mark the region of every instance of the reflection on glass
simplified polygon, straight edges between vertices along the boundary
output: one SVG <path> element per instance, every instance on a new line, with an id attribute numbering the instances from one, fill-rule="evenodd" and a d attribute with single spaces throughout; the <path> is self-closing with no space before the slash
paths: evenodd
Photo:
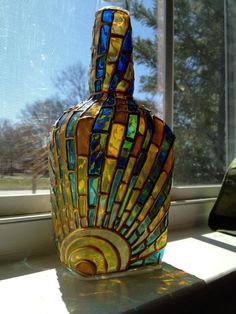
<path id="1" fill-rule="evenodd" d="M 97 10 L 104 7 L 109 6 L 114 6 L 119 7 L 123 9 L 130 10 L 130 0 L 110 0 L 112 1 L 108 0 L 97 0 Z"/>

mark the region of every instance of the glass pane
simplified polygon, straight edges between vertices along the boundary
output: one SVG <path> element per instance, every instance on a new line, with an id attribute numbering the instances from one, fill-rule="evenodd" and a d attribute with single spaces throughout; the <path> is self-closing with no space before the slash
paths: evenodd
<path id="1" fill-rule="evenodd" d="M 217 184 L 222 180 L 227 163 L 227 148 L 226 143 L 227 131 L 226 126 L 227 98 L 225 92 L 226 77 L 225 74 L 225 63 L 226 59 L 225 52 L 225 39 L 224 30 L 225 26 L 224 11 L 224 0 L 174 0 L 174 7 L 174 122 L 174 131 L 177 137 L 176 146 L 176 153 L 175 174 L 174 181 L 175 185 L 182 185 Z"/>
<path id="2" fill-rule="evenodd" d="M 92 30 L 97 2 L 96 0 L 84 1 L 72 0 L 49 0 L 13 1 L 1 0 L 0 7 L 0 36 L 1 40 L 0 57 L 1 74 L 0 79 L 0 96 L 1 100 L 0 115 L 0 194 L 41 192 L 49 188 L 49 183 L 47 165 L 47 151 L 46 147 L 48 132 L 52 124 L 62 113 L 65 109 L 74 105 L 88 96 L 88 76 L 90 60 L 90 49 L 92 38 Z M 162 112 L 162 64 L 157 57 L 156 49 L 157 45 L 157 24 L 163 25 L 163 16 L 160 9 L 158 16 L 161 21 L 157 22 L 157 2 L 152 0 L 144 1 L 131 1 L 131 9 L 133 29 L 136 81 L 135 82 L 135 96 L 138 101 L 145 104 L 154 111 Z M 162 49 L 163 34 L 160 33 L 158 50 Z M 157 90 L 157 67 L 160 77 L 158 81 L 159 90 Z M 164 1 L 159 1 L 163 8 Z"/>

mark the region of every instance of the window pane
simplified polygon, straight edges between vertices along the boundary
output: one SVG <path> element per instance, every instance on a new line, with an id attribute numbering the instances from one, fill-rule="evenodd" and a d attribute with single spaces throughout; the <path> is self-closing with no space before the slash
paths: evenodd
<path id="1" fill-rule="evenodd" d="M 227 105 L 225 91 L 225 42 L 224 29 L 225 25 L 224 14 L 224 0 L 174 0 L 174 7 L 174 121 L 174 131 L 177 137 L 176 146 L 175 185 L 183 185 L 216 184 L 221 182 L 227 162 L 226 129 L 226 117 Z"/>
<path id="2" fill-rule="evenodd" d="M 0 194 L 11 193 L 27 193 L 33 191 L 41 191 L 49 188 L 49 183 L 47 167 L 47 151 L 46 147 L 48 132 L 51 126 L 64 110 L 87 98 L 88 92 L 87 84 L 90 59 L 90 51 L 92 30 L 97 2 L 96 0 L 85 1 L 71 0 L 49 0 L 13 1 L 1 0 L 0 7 L 0 37 L 1 41 L 0 56 L 1 73 L 0 78 L 0 97 L 1 101 L 0 114 Z M 157 92 L 157 38 L 156 34 L 157 24 L 156 12 L 157 12 L 156 0 L 143 1 L 131 1 L 131 8 L 133 23 L 133 29 L 136 79 L 135 84 L 135 98 L 155 111 L 162 112 L 162 104 L 161 61 L 159 62 L 160 66 L 159 92 Z M 160 50 L 163 38 L 160 33 Z M 163 15 L 159 14 L 163 24 Z"/>

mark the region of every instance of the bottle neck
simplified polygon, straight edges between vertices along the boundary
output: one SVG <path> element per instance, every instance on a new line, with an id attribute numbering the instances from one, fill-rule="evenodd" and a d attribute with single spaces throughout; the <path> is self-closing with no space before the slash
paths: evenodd
<path id="1" fill-rule="evenodd" d="M 91 94 L 112 93 L 117 93 L 129 96 L 132 96 L 134 85 L 134 75 L 132 53 L 132 30 L 128 11 L 119 8 L 111 7 L 105 7 L 97 12 L 93 32 L 92 59 L 90 69 L 90 80 L 89 85 Z"/>

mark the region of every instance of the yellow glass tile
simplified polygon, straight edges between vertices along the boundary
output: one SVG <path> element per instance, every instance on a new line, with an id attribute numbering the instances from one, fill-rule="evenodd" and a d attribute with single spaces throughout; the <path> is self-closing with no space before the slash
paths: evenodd
<path id="1" fill-rule="evenodd" d="M 140 258 L 143 257 L 144 257 L 151 254 L 151 253 L 155 252 L 155 241 L 151 246 L 144 250 L 139 256 Z"/>
<path id="2" fill-rule="evenodd" d="M 138 219 L 140 222 L 143 221 L 146 216 L 151 208 L 152 204 L 153 206 L 154 199 L 151 197 L 149 197 L 144 206 L 141 212 L 138 217 Z"/>
<path id="3" fill-rule="evenodd" d="M 118 58 L 121 49 L 122 43 L 122 38 L 112 37 L 111 36 L 109 47 L 108 54 L 107 58 L 108 62 L 116 62 Z"/>
<path id="4" fill-rule="evenodd" d="M 127 184 L 121 183 L 118 190 L 116 197 L 116 201 L 119 202 L 121 202 L 122 201 L 126 190 Z"/>
<path id="5" fill-rule="evenodd" d="M 112 228 L 113 226 L 113 224 L 117 216 L 119 208 L 119 204 L 115 203 L 114 203 L 112 207 L 111 213 L 110 216 L 108 228 Z"/>
<path id="6" fill-rule="evenodd" d="M 164 172 L 162 172 L 157 181 L 153 189 L 152 194 L 153 198 L 156 198 L 160 192 L 161 189 L 167 178 L 167 174 Z"/>
<path id="7" fill-rule="evenodd" d="M 137 180 L 135 187 L 141 189 L 150 172 L 156 157 L 158 150 L 158 149 L 155 145 L 151 144 L 149 149 L 148 151 L 147 158 L 145 162 L 143 167 L 142 168 Z"/>
<path id="8" fill-rule="evenodd" d="M 117 157 L 119 156 L 119 152 L 123 139 L 125 130 L 125 126 L 124 126 L 120 124 L 113 124 L 109 140 L 108 151 L 108 155 L 112 156 L 113 157 Z"/>
<path id="9" fill-rule="evenodd" d="M 84 112 L 81 116 L 85 117 L 86 116 L 93 117 L 95 118 L 98 114 L 101 108 L 101 104 L 99 103 L 94 103 L 93 106 L 91 106 L 88 110 Z"/>
<path id="10" fill-rule="evenodd" d="M 80 217 L 87 217 L 88 207 L 87 196 L 79 196 L 79 209 Z"/>
<path id="11" fill-rule="evenodd" d="M 109 191 L 112 180 L 115 170 L 117 162 L 117 160 L 115 159 L 110 158 L 106 158 L 104 167 L 102 179 L 101 190 L 104 193 L 108 193 Z"/>
<path id="12" fill-rule="evenodd" d="M 156 250 L 160 250 L 161 249 L 166 245 L 167 241 L 167 229 L 156 241 Z"/>
<path id="13" fill-rule="evenodd" d="M 169 209 L 171 200 L 170 194 L 167 195 L 169 196 L 167 196 L 163 206 L 164 206 L 165 211 L 167 211 Z"/>
<path id="14" fill-rule="evenodd" d="M 101 195 L 99 201 L 99 205 L 97 217 L 97 221 L 96 225 L 98 226 L 102 226 L 103 220 L 105 215 L 106 205 L 108 197 L 107 195 Z"/>
<path id="15" fill-rule="evenodd" d="M 117 228 L 116 229 L 118 232 L 120 230 L 123 224 L 130 214 L 131 213 L 125 212 L 124 212 L 122 216 L 119 224 Z"/>
<path id="16" fill-rule="evenodd" d="M 140 116 L 139 125 L 139 133 L 141 133 L 143 135 L 145 132 L 145 120 L 143 116 Z"/>
<path id="17" fill-rule="evenodd" d="M 127 238 L 127 240 L 130 236 L 139 225 L 139 222 L 134 222 L 133 224 L 126 235 L 125 234 L 125 238 Z"/>
<path id="18" fill-rule="evenodd" d="M 110 90 L 109 89 L 111 78 L 113 74 L 115 68 L 115 64 L 111 64 L 107 63 L 106 68 L 106 73 L 104 81 L 102 86 L 102 90 L 106 91 Z"/>
<path id="19" fill-rule="evenodd" d="M 112 25 L 111 32 L 115 34 L 123 35 L 123 37 L 126 33 L 129 25 L 129 17 L 127 15 L 123 14 L 120 13 L 122 12 L 117 12 L 115 13 L 114 14 L 113 23 Z"/>
<path id="20" fill-rule="evenodd" d="M 77 154 L 80 155 L 89 155 L 90 137 L 94 121 L 94 118 L 92 118 L 88 117 L 89 118 L 83 118 L 78 121 L 77 132 Z"/>
<path id="21" fill-rule="evenodd" d="M 123 182 L 128 183 L 133 169 L 136 161 L 136 158 L 132 157 L 130 157 L 126 168 L 125 171 L 124 175 L 122 179 L 122 181 L 125 181 Z"/>
<path id="22" fill-rule="evenodd" d="M 135 243 L 131 246 L 132 250 L 145 240 L 149 234 L 146 230 L 145 231 L 138 239 Z"/>
<path id="23" fill-rule="evenodd" d="M 126 208 L 126 210 L 129 210 L 130 211 L 133 207 L 140 193 L 140 191 L 138 190 L 133 190 L 132 194 Z"/>
<path id="24" fill-rule="evenodd" d="M 88 158 L 86 157 L 79 156 L 78 159 L 78 190 L 79 194 L 87 194 L 87 174 L 88 162 Z"/>
<path id="25" fill-rule="evenodd" d="M 126 70 L 126 72 L 124 76 L 125 79 L 129 81 L 132 81 L 134 76 L 134 74 L 133 63 L 131 62 L 130 61 Z"/>
<path id="26" fill-rule="evenodd" d="M 149 226 L 150 231 L 153 231 L 157 225 L 159 223 L 166 213 L 163 206 L 162 208 L 161 206 L 161 208 L 158 213 L 156 217 L 154 218 L 152 222 Z"/>
<path id="27" fill-rule="evenodd" d="M 128 89 L 130 85 L 130 83 L 124 80 L 121 80 L 118 84 L 116 88 L 117 91 L 124 92 L 124 91 L 128 90 Z"/>
<path id="28" fill-rule="evenodd" d="M 88 227 L 88 221 L 87 217 L 83 217 L 82 219 L 81 217 L 81 226 L 84 227 Z"/>

